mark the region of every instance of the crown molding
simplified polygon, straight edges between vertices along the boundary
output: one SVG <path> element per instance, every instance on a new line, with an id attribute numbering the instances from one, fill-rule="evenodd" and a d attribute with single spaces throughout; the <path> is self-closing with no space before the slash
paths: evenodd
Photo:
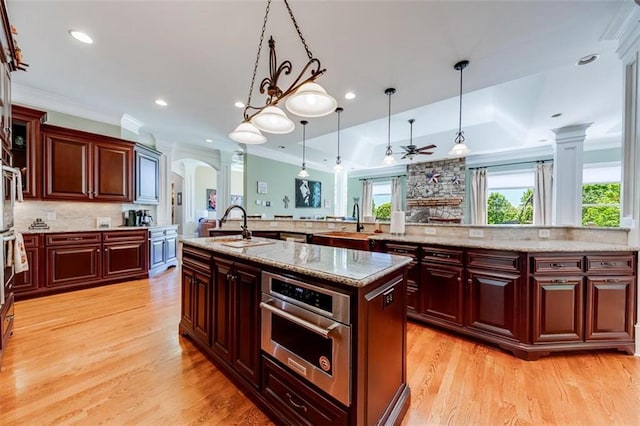
<path id="1" fill-rule="evenodd" d="M 634 3 L 629 2 L 622 5 L 617 16 L 613 19 L 602 38 L 606 40 L 618 40 L 618 47 L 616 52 L 625 64 L 631 62 L 635 59 L 635 53 L 640 46 L 640 25 L 637 24 L 640 20 L 640 7 Z"/>
<path id="2" fill-rule="evenodd" d="M 130 115 L 125 113 L 121 117 L 120 124 L 121 128 L 129 131 L 137 135 L 141 134 L 140 133 L 140 128 L 145 124 Z"/>
<path id="3" fill-rule="evenodd" d="M 22 104 L 29 105 L 36 108 L 68 114 L 78 117 L 96 121 L 118 126 L 121 126 L 121 115 L 119 114 L 93 110 L 92 106 L 78 102 L 68 97 L 56 94 L 50 92 L 16 83 L 12 83 L 12 100 L 17 103 Z"/>

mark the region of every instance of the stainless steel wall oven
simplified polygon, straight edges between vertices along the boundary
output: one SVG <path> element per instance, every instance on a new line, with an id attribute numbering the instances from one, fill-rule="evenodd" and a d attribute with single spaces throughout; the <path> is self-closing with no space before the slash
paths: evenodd
<path id="1" fill-rule="evenodd" d="M 260 304 L 262 315 L 261 349 L 274 357 L 294 372 L 302 376 L 347 406 L 351 403 L 350 387 L 351 337 L 350 297 L 347 295 L 284 276 L 262 271 L 262 300 Z"/>

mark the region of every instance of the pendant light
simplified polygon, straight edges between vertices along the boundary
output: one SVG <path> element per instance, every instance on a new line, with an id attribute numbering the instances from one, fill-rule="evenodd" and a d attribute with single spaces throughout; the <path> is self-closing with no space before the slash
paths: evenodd
<path id="1" fill-rule="evenodd" d="M 258 129 L 268 133 L 277 134 L 286 134 L 291 132 L 295 129 L 295 125 L 278 106 L 267 106 L 252 119 L 252 122 Z"/>
<path id="2" fill-rule="evenodd" d="M 340 114 L 342 113 L 343 109 L 342 107 L 339 107 L 334 110 L 337 114 L 338 119 L 337 120 L 337 150 L 336 163 L 334 167 L 334 172 L 340 172 L 344 169 L 341 163 L 340 148 Z"/>
<path id="3" fill-rule="evenodd" d="M 469 60 L 462 60 L 454 65 L 454 69 L 460 72 L 460 84 L 459 107 L 459 127 L 454 141 L 454 145 L 448 154 L 454 156 L 459 156 L 459 157 L 467 155 L 471 151 L 465 143 L 465 138 L 461 129 L 462 111 L 462 72 L 469 64 Z"/>
<path id="4" fill-rule="evenodd" d="M 305 178 L 309 177 L 309 174 L 306 169 L 305 154 L 305 150 L 306 130 L 306 126 L 309 122 L 305 120 L 303 120 L 299 122 L 302 124 L 303 128 L 303 151 L 302 164 L 301 169 L 297 176 L 297 177 L 301 178 Z"/>
<path id="5" fill-rule="evenodd" d="M 391 96 L 396 93 L 396 88 L 389 88 L 384 91 L 388 96 L 388 142 L 383 161 L 384 165 L 390 165 L 395 163 L 391 146 L 390 136 L 391 114 Z"/>
<path id="6" fill-rule="evenodd" d="M 317 83 L 312 82 L 308 82 L 299 87 L 293 95 L 290 95 L 285 104 L 286 108 L 292 113 L 299 116 L 312 118 L 325 116 L 331 113 L 337 107 L 337 101 L 325 91 L 326 90 Z"/>
<path id="7" fill-rule="evenodd" d="M 244 121 L 229 135 L 231 139 L 237 142 L 247 144 L 261 144 L 267 141 L 266 137 L 261 133 L 259 129 L 250 122 Z"/>

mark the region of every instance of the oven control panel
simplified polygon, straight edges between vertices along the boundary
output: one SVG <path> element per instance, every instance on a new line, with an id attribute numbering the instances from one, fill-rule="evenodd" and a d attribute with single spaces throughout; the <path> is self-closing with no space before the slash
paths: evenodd
<path id="1" fill-rule="evenodd" d="M 271 282 L 271 291 L 272 291 L 287 297 L 293 299 L 322 310 L 329 313 L 333 313 L 333 309 L 332 296 L 324 293 L 293 284 L 285 282 L 274 277 Z"/>

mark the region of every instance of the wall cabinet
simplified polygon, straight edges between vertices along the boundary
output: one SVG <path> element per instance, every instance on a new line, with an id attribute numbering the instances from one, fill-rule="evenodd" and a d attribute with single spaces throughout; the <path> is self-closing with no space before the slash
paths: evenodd
<path id="1" fill-rule="evenodd" d="M 42 187 L 42 150 L 40 127 L 42 123 L 46 120 L 46 112 L 20 106 L 16 105 L 12 105 L 12 134 L 13 142 L 11 150 L 13 157 L 13 166 L 21 171 L 22 179 L 23 198 L 37 198 L 41 197 Z"/>
<path id="2" fill-rule="evenodd" d="M 143 145 L 136 144 L 134 150 L 135 186 L 134 202 L 142 204 L 158 204 L 159 200 L 159 161 L 161 153 Z"/>
<path id="3" fill-rule="evenodd" d="M 166 227 L 158 227 L 149 229 L 149 276 L 151 277 L 171 267 L 177 266 L 178 261 L 177 254 L 177 226 L 170 226 Z"/>
<path id="4" fill-rule="evenodd" d="M 16 275 L 16 297 L 20 299 L 24 298 L 42 296 L 53 293 L 147 277 L 148 268 L 148 234 L 146 229 L 136 230 L 69 233 L 24 234 L 25 246 L 29 260 L 29 271 Z"/>
<path id="5" fill-rule="evenodd" d="M 41 129 L 44 146 L 44 183 L 43 198 L 53 200 L 133 202 L 133 143 L 109 137 L 44 124 Z"/>

